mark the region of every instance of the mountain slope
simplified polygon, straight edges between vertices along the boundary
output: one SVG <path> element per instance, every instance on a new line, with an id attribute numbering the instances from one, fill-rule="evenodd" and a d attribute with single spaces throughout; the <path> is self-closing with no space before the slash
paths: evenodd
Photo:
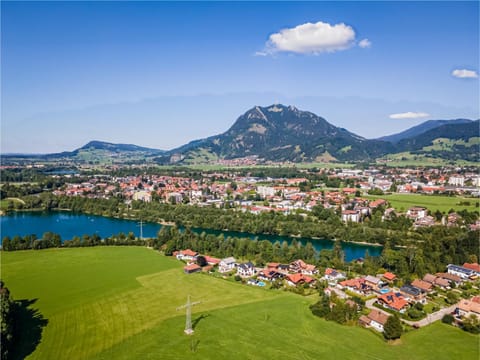
<path id="1" fill-rule="evenodd" d="M 464 119 L 457 119 L 453 120 L 430 120 L 401 132 L 387 136 L 381 137 L 376 140 L 388 141 L 395 144 L 404 139 L 412 138 L 422 134 L 432 129 L 440 127 L 444 125 L 453 124 L 463 124 L 472 122 L 472 120 Z"/>
<path id="2" fill-rule="evenodd" d="M 415 137 L 408 139 L 403 139 L 396 145 L 398 154 L 391 156 L 394 158 L 408 154 L 416 156 L 454 161 L 462 160 L 475 162 L 479 162 L 480 144 L 480 119 L 466 123 L 454 124 L 447 124 L 430 130 Z"/>
<path id="3" fill-rule="evenodd" d="M 169 152 L 169 154 L 182 154 L 186 160 L 198 158 L 199 152 L 215 157 L 229 159 L 255 155 L 266 160 L 277 161 L 312 161 L 326 159 L 345 161 L 350 160 L 362 160 L 371 159 L 393 150 L 392 144 L 376 140 L 368 140 L 331 124 L 324 119 L 310 112 L 297 110 L 294 106 L 273 105 L 266 107 L 255 106 L 237 119 L 231 128 L 224 133 L 219 135 L 195 141 Z"/>

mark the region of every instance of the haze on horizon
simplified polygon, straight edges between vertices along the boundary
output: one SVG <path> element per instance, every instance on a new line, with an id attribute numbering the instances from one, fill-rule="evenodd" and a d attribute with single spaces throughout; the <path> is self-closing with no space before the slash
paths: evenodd
<path id="1" fill-rule="evenodd" d="M 168 150 L 193 140 L 218 134 L 227 130 L 241 114 L 256 105 L 264 106 L 281 103 L 316 113 L 334 124 L 367 138 L 373 138 L 398 132 L 429 119 L 479 118 L 479 2 L 307 2 L 303 3 L 131 2 L 1 2 L 2 93 L 1 148 L 2 153 L 43 153 L 73 150 L 94 139 L 118 143 L 127 143 Z"/>

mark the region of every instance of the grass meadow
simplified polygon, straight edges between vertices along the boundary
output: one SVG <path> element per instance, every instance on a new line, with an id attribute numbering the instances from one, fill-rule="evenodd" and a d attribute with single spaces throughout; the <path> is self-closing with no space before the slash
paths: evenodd
<path id="1" fill-rule="evenodd" d="M 136 247 L 99 247 L 95 248 L 59 249 L 2 253 L 2 275 L 14 298 L 27 305 L 36 322 L 25 316 L 20 347 L 16 348 L 15 358 L 42 359 L 257 359 L 446 359 L 479 359 L 479 337 L 440 323 L 406 333 L 399 344 L 392 345 L 385 342 L 381 336 L 372 331 L 352 326 L 342 326 L 314 317 L 307 308 L 318 296 L 305 297 L 278 290 L 266 290 L 200 274 L 184 275 L 181 263 L 149 249 Z M 189 293 L 194 301 L 201 301 L 193 310 L 192 320 L 195 330 L 194 336 L 183 335 L 185 316 L 183 311 L 176 311 L 177 307 L 185 302 Z M 32 324 L 42 326 L 34 331 L 28 326 Z"/>
<path id="2" fill-rule="evenodd" d="M 475 204 L 480 202 L 479 198 L 467 198 L 456 196 L 451 197 L 438 195 L 410 194 L 392 194 L 390 195 L 384 195 L 380 196 L 366 195 L 363 197 L 372 199 L 379 198 L 387 200 L 390 204 L 393 207 L 397 210 L 402 212 L 406 211 L 413 206 L 422 206 L 434 212 L 437 210 L 447 213 L 452 208 L 456 211 L 466 209 L 471 212 L 475 210 L 480 211 L 480 208 L 475 206 Z M 467 202 L 471 205 L 460 204 Z"/>

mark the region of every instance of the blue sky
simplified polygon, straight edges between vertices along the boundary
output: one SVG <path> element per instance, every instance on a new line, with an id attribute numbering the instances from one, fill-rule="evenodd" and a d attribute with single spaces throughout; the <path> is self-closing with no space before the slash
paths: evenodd
<path id="1" fill-rule="evenodd" d="M 314 112 L 332 123 L 369 138 L 395 133 L 428 119 L 479 118 L 479 2 L 206 2 L 2 2 L 1 48 L 2 92 L 1 152 L 53 152 L 74 149 L 93 139 L 170 149 L 192 140 L 226 131 L 241 114 L 255 105 L 268 105 L 279 102 Z"/>

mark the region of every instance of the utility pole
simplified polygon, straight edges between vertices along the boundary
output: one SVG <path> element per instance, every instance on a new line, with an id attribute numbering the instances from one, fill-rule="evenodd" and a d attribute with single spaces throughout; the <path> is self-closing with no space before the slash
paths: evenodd
<path id="1" fill-rule="evenodd" d="M 187 302 L 185 305 L 179 306 L 176 310 L 178 311 L 184 308 L 186 309 L 186 324 L 184 332 L 188 335 L 192 335 L 194 332 L 191 321 L 191 307 L 195 305 L 202 303 L 198 301 L 192 303 L 190 299 L 190 295 L 188 295 Z"/>

